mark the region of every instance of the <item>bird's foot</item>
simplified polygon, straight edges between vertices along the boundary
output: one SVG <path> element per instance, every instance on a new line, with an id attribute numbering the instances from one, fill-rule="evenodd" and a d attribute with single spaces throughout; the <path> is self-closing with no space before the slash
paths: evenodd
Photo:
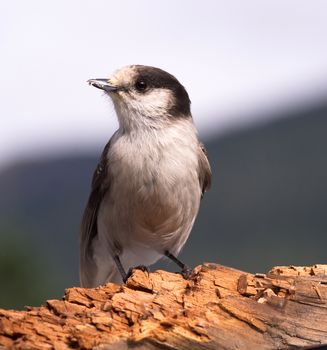
<path id="1" fill-rule="evenodd" d="M 181 272 L 180 272 L 184 278 L 184 279 L 188 280 L 191 277 L 193 270 L 191 269 L 185 264 L 181 261 L 174 255 L 167 250 L 164 253 L 166 257 L 167 257 L 177 264 L 180 268 L 182 268 Z"/>
<path id="2" fill-rule="evenodd" d="M 126 275 L 123 280 L 124 282 L 125 283 L 132 274 L 135 269 L 141 270 L 141 271 L 149 273 L 150 272 L 147 266 L 143 265 L 138 265 L 140 266 L 137 266 L 129 268 L 129 269 Z"/>
<path id="3" fill-rule="evenodd" d="M 185 280 L 188 280 L 191 276 L 193 271 L 194 270 L 188 267 L 189 266 L 184 266 L 181 272 L 181 273 Z"/>

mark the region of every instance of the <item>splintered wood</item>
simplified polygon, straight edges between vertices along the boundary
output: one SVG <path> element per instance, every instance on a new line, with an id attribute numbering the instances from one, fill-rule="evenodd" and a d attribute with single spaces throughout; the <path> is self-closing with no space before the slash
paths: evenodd
<path id="1" fill-rule="evenodd" d="M 190 280 L 185 281 L 181 275 L 162 271 L 151 273 L 135 270 L 125 285 L 121 286 L 110 283 L 94 289 L 72 288 L 66 290 L 63 300 L 48 300 L 45 306 L 30 308 L 25 311 L 0 310 L 0 349 L 107 349 L 188 349 L 290 349 L 306 347 L 327 343 L 327 265 L 317 265 L 309 267 L 275 267 L 266 274 L 251 274 L 215 264 L 204 264 L 196 268 Z"/>

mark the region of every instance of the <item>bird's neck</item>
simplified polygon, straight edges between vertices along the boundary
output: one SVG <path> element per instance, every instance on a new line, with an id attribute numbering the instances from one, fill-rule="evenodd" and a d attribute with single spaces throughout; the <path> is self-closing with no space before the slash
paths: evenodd
<path id="1" fill-rule="evenodd" d="M 114 105 L 118 119 L 120 130 L 122 130 L 126 133 L 131 133 L 148 131 L 149 132 L 157 130 L 161 130 L 171 126 L 171 125 L 178 124 L 180 120 L 193 125 L 192 115 L 185 116 L 181 115 L 178 117 L 173 117 L 169 115 L 166 108 L 157 104 L 155 105 L 151 104 L 145 108 L 144 106 L 137 103 L 132 103 L 126 104 L 119 101 L 114 101 Z"/>
<path id="2" fill-rule="evenodd" d="M 156 130 L 163 128 L 167 123 L 163 120 L 162 116 L 154 114 L 150 116 L 145 114 L 140 111 L 131 109 L 132 108 L 125 108 L 123 105 L 123 108 L 116 108 L 117 118 L 118 116 L 119 128 L 126 133 L 131 133 L 147 131 Z"/>
<path id="3" fill-rule="evenodd" d="M 137 125 L 137 127 L 129 125 L 128 126 L 124 125 L 120 127 L 117 133 L 117 137 L 121 137 L 135 147 L 145 147 L 148 145 L 150 151 L 158 147 L 161 149 L 164 147 L 171 145 L 175 143 L 185 146 L 191 146 L 198 143 L 197 131 L 191 117 L 188 119 L 175 120 L 175 122 L 165 123 L 159 127 L 157 125 L 153 127 L 147 125 L 143 126 Z"/>

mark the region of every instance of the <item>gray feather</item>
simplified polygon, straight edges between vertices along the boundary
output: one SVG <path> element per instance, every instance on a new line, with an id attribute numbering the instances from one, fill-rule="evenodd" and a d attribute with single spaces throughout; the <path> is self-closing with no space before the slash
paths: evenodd
<path id="1" fill-rule="evenodd" d="M 205 192 L 209 190 L 211 186 L 212 174 L 205 147 L 202 143 L 199 143 L 199 180 L 202 191 L 202 196 L 203 196 Z"/>
<path id="2" fill-rule="evenodd" d="M 80 278 L 81 286 L 86 287 L 90 287 L 92 284 L 92 279 L 94 275 L 96 267 L 93 259 L 92 242 L 97 235 L 97 223 L 98 211 L 103 198 L 107 191 L 109 190 L 110 184 L 107 173 L 108 163 L 107 155 L 111 140 L 106 145 L 103 151 L 99 162 L 93 176 L 90 195 L 83 215 L 80 232 Z"/>

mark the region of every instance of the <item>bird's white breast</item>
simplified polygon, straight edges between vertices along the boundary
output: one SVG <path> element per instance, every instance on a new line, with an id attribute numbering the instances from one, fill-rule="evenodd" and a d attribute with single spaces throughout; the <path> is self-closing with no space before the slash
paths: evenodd
<path id="1" fill-rule="evenodd" d="M 122 191 L 134 197 L 140 197 L 144 196 L 144 199 L 154 193 L 158 196 L 162 194 L 160 191 L 169 191 L 180 185 L 185 181 L 197 181 L 198 161 L 197 151 L 198 143 L 196 133 L 192 121 L 188 120 L 181 120 L 172 125 L 162 129 L 139 132 L 132 134 L 126 134 L 118 132 L 108 152 L 109 166 L 108 172 L 113 180 L 112 190 Z"/>
<path id="2" fill-rule="evenodd" d="M 191 120 L 181 120 L 162 130 L 156 130 L 138 135 L 133 135 L 117 132 L 108 151 L 108 171 L 110 175 L 110 189 L 104 199 L 100 209 L 99 233 L 103 232 L 103 236 L 125 247 L 130 245 L 134 249 L 141 245 L 160 250 L 165 245 L 184 244 L 198 210 L 201 194 L 198 177 L 198 163 L 197 152 L 198 142 L 194 125 Z"/>

